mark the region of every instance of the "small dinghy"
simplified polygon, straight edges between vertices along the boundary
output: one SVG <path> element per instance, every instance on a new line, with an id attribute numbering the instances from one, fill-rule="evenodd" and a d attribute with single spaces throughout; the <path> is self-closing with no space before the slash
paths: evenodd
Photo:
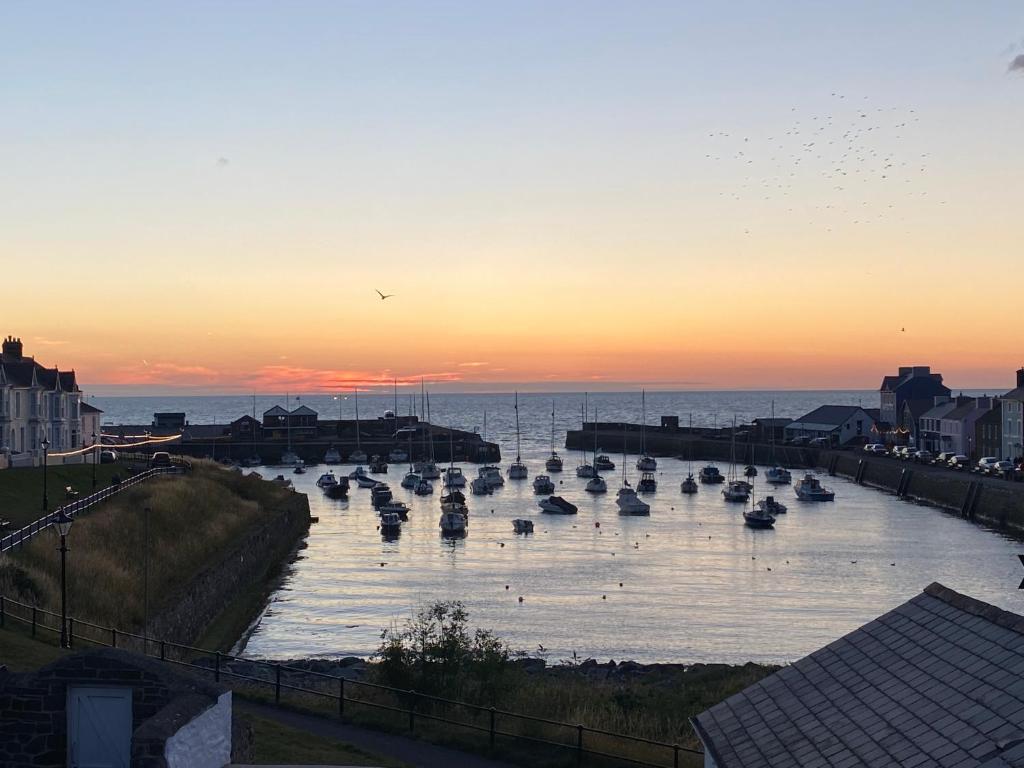
<path id="1" fill-rule="evenodd" d="M 325 490 L 338 484 L 338 482 L 333 472 L 328 472 L 321 475 L 316 482 L 317 486 Z"/>
<path id="2" fill-rule="evenodd" d="M 349 487 L 347 479 L 344 479 L 344 483 L 340 482 L 325 489 L 325 494 L 328 498 L 336 500 L 347 498 Z"/>
<path id="3" fill-rule="evenodd" d="M 383 536 L 396 536 L 400 534 L 401 530 L 401 525 L 402 519 L 396 512 L 388 512 L 381 515 L 380 523 L 379 527 L 380 531 Z"/>
<path id="4" fill-rule="evenodd" d="M 532 520 L 526 519 L 515 519 L 511 522 L 513 523 L 514 532 L 518 534 L 532 534 L 534 531 L 534 524 Z"/>
<path id="5" fill-rule="evenodd" d="M 414 493 L 421 496 L 426 495 L 431 495 L 434 490 L 432 483 L 428 480 L 421 477 L 420 479 L 414 488 Z"/>
<path id="6" fill-rule="evenodd" d="M 377 483 L 371 490 L 371 500 L 374 507 L 378 508 L 392 500 L 393 496 L 391 489 L 386 483 Z"/>
<path id="7" fill-rule="evenodd" d="M 574 505 L 563 498 L 558 496 L 550 496 L 549 498 L 543 499 L 539 502 L 539 506 L 542 511 L 546 513 L 553 514 L 570 515 L 578 513 L 578 508 Z"/>
<path id="8" fill-rule="evenodd" d="M 359 475 L 354 478 L 359 488 L 372 488 L 376 486 L 378 481 L 367 475 Z"/>

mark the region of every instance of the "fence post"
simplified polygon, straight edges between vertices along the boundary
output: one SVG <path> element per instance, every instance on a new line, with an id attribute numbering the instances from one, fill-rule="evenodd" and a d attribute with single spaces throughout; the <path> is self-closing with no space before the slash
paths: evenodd
<path id="1" fill-rule="evenodd" d="M 582 765 L 583 749 L 583 727 L 581 724 L 577 726 L 577 765 Z"/>
<path id="2" fill-rule="evenodd" d="M 0 595 L 0 628 L 5 628 L 5 609 L 4 596 Z"/>
<path id="3" fill-rule="evenodd" d="M 160 660 L 162 661 L 166 660 L 165 651 L 165 641 L 161 639 L 160 644 Z"/>
<path id="4" fill-rule="evenodd" d="M 68 647 L 69 649 L 73 648 L 74 628 L 73 621 L 73 617 L 68 617 L 67 635 Z"/>
<path id="5" fill-rule="evenodd" d="M 345 677 L 342 675 L 339 679 L 338 711 L 339 719 L 343 719 L 344 715 L 345 687 Z"/>
<path id="6" fill-rule="evenodd" d="M 275 667 L 275 704 L 280 704 L 281 686 L 281 671 L 280 664 L 276 662 Z"/>
<path id="7" fill-rule="evenodd" d="M 111 628 L 111 647 L 116 648 L 117 646 L 117 632 L 116 628 Z"/>
<path id="8" fill-rule="evenodd" d="M 490 719 L 489 728 L 490 746 L 493 750 L 495 746 L 495 720 L 496 712 L 495 707 L 491 706 L 489 710 L 489 721 Z"/>
<path id="9" fill-rule="evenodd" d="M 31 631 L 31 635 L 34 639 L 36 636 L 37 610 L 35 604 L 32 607 Z"/>
<path id="10" fill-rule="evenodd" d="M 409 693 L 410 697 L 409 708 L 409 722 L 408 724 L 410 733 L 414 731 L 414 726 L 415 708 L 417 696 L 415 690 L 410 690 Z"/>
<path id="11" fill-rule="evenodd" d="M 680 748 L 678 744 L 673 744 L 673 764 L 674 768 L 679 768 L 679 760 Z"/>
<path id="12" fill-rule="evenodd" d="M 218 651 L 215 656 L 215 668 L 214 672 L 215 676 L 215 681 L 220 682 L 221 653 Z"/>

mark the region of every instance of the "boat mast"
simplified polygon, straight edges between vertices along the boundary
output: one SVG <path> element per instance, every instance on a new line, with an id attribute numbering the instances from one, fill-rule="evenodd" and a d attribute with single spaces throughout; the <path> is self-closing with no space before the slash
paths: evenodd
<path id="1" fill-rule="evenodd" d="M 286 392 L 286 424 L 287 444 L 289 452 L 291 451 L 291 440 L 290 436 L 291 432 L 291 421 L 290 398 L 290 393 Z"/>
<path id="2" fill-rule="evenodd" d="M 689 415 L 689 433 L 688 456 L 688 475 L 692 476 L 692 452 L 693 446 L 692 417 L 692 411 Z"/>
<path id="3" fill-rule="evenodd" d="M 434 443 L 432 433 L 432 424 L 430 416 L 430 409 L 429 392 L 426 395 L 426 402 L 427 416 L 429 439 L 429 459 L 433 464 L 434 460 Z"/>
<path id="4" fill-rule="evenodd" d="M 520 463 L 521 458 L 520 453 L 520 429 L 518 407 L 518 393 L 516 390 L 515 395 L 515 407 L 514 405 L 516 422 L 516 441 L 517 447 L 516 464 Z"/>
<path id="5" fill-rule="evenodd" d="M 625 422 L 623 422 L 623 448 L 622 471 L 623 475 L 622 480 L 623 484 L 623 488 L 627 486 L 626 461 L 627 451 L 627 426 Z"/>
<path id="6" fill-rule="evenodd" d="M 397 377 L 394 380 L 394 431 L 397 432 L 398 428 L 397 426 L 398 414 Z"/>
<path id="7" fill-rule="evenodd" d="M 555 453 L 554 448 L 554 440 L 555 418 L 555 403 L 554 398 L 552 402 L 551 423 L 551 453 L 553 457 Z"/>
<path id="8" fill-rule="evenodd" d="M 773 467 L 775 466 L 775 444 L 774 437 L 775 427 L 774 423 L 775 419 L 774 414 L 774 399 L 771 402 L 771 417 L 769 430 L 770 432 L 770 460 Z"/>
<path id="9" fill-rule="evenodd" d="M 597 406 L 595 405 L 594 419 L 595 417 L 594 426 L 594 478 L 599 477 L 599 471 L 597 467 L 596 461 L 598 446 L 597 416 Z"/>
<path id="10" fill-rule="evenodd" d="M 645 390 L 642 390 L 642 413 L 641 436 L 641 455 L 646 457 L 645 427 L 646 425 Z"/>
<path id="11" fill-rule="evenodd" d="M 360 427 L 358 405 L 358 387 L 354 387 L 355 414 L 356 428 L 356 433 L 357 451 L 361 451 L 360 432 Z"/>

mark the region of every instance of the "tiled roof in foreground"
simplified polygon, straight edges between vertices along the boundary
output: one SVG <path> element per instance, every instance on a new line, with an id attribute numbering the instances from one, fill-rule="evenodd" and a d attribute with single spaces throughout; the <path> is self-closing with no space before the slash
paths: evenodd
<path id="1" fill-rule="evenodd" d="M 1024 618 L 961 594 L 935 583 L 908 602 L 698 715 L 692 723 L 719 768 L 787 768 L 797 766 L 870 766 L 1008 768 L 1024 768 Z"/>

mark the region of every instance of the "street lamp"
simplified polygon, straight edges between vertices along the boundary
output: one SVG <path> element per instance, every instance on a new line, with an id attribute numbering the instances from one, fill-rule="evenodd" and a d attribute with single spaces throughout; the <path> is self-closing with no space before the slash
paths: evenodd
<path id="1" fill-rule="evenodd" d="M 99 457 L 96 447 L 97 434 L 94 430 L 91 435 L 92 441 L 93 464 L 92 471 L 92 486 L 95 491 L 97 484 L 96 471 L 96 467 Z"/>
<path id="2" fill-rule="evenodd" d="M 43 450 L 43 498 L 42 502 L 43 512 L 48 511 L 47 475 L 48 453 L 48 449 L 50 444 L 47 438 L 44 436 L 41 442 L 41 446 Z"/>
<path id="3" fill-rule="evenodd" d="M 57 512 L 56 527 L 60 538 L 61 570 L 61 648 L 70 648 L 69 638 L 67 631 L 68 624 L 67 613 L 66 584 L 66 555 L 68 550 L 66 544 L 66 538 L 70 531 L 73 521 L 66 513 L 62 507 Z"/>

